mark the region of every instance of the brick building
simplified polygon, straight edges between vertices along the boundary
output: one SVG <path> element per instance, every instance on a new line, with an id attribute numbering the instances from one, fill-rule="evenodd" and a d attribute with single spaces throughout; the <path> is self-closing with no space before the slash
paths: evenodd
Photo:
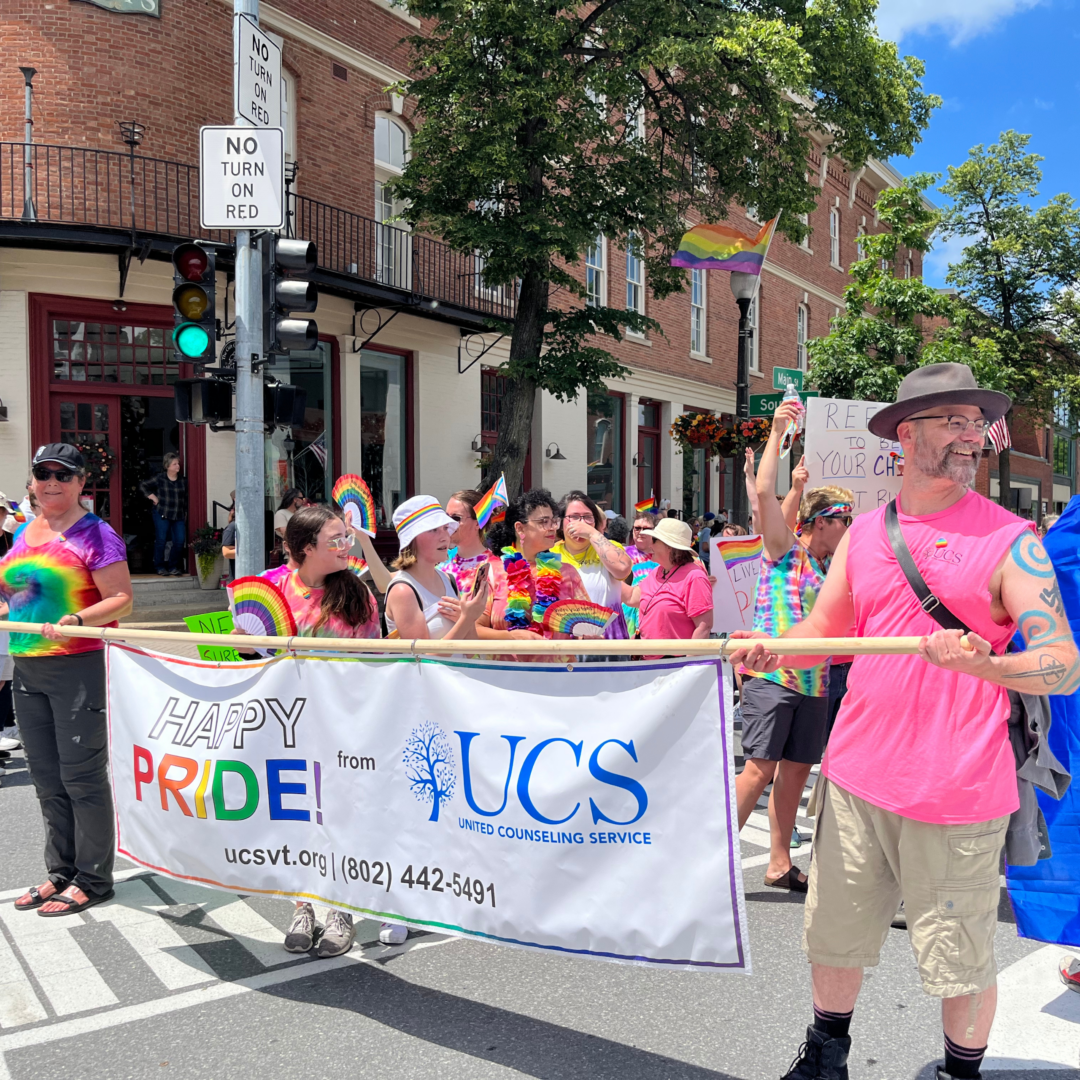
<path id="1" fill-rule="evenodd" d="M 181 451 L 192 492 L 190 527 L 221 513 L 235 484 L 233 434 L 174 424 L 171 383 L 183 374 L 166 346 L 172 326 L 171 249 L 192 236 L 228 243 L 228 235 L 200 233 L 198 209 L 198 127 L 231 122 L 231 4 L 225 0 L 34 0 L 11 0 L 0 15 L 6 67 L 0 70 L 0 396 L 9 417 L 0 426 L 0 488 L 20 492 L 32 446 L 53 439 L 105 442 L 117 452 L 110 482 L 95 490 L 96 508 L 128 538 L 133 570 L 148 570 L 149 505 L 137 489 L 170 448 Z M 395 212 L 381 185 L 403 165 L 412 128 L 408 103 L 384 90 L 407 72 L 407 48 L 400 39 L 420 29 L 418 21 L 386 0 L 280 0 L 260 6 L 260 25 L 282 45 L 286 154 L 295 167 L 291 229 L 319 246 L 319 348 L 278 363 L 275 374 L 308 390 L 304 425 L 266 438 L 267 510 L 289 485 L 325 498 L 336 474 L 361 471 L 372 487 L 385 524 L 399 501 L 418 491 L 442 497 L 478 481 L 477 462 L 497 428 L 500 382 L 495 370 L 508 346 L 485 331 L 487 317 L 513 314 L 513 291 L 487 287 L 479 260 L 382 222 Z M 692 514 L 730 504 L 731 478 L 701 452 L 685 460 L 667 433 L 672 420 L 685 410 L 734 411 L 737 309 L 724 274 L 701 275 L 687 292 L 660 302 L 651 297 L 640 263 L 600 236 L 579 265 L 601 303 L 638 305 L 662 324 L 663 334 L 628 340 L 614 349 L 632 375 L 610 384 L 608 397 L 563 404 L 538 394 L 526 481 L 561 492 L 586 485 L 607 505 L 623 512 L 651 492 Z M 770 392 L 774 367 L 805 367 L 805 340 L 825 333 L 840 306 L 859 233 L 875 231 L 874 200 L 900 177 L 880 162 L 851 174 L 839 162 L 815 152 L 806 166 L 821 190 L 807 243 L 774 242 L 754 311 L 751 393 Z M 22 65 L 34 68 L 33 221 L 24 207 Z M 233 313 L 230 265 L 223 255 L 218 274 L 219 314 Z M 141 124 L 141 141 L 133 153 L 123 140 L 121 122 Z M 918 252 L 900 258 L 897 273 L 921 273 Z M 732 220 L 752 232 L 757 224 L 736 210 Z"/>

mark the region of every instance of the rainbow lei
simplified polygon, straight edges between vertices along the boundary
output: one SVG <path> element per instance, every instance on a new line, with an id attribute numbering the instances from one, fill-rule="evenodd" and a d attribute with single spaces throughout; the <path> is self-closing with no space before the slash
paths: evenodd
<path id="1" fill-rule="evenodd" d="M 505 547 L 502 553 L 503 566 L 508 578 L 508 593 L 504 617 L 508 629 L 527 629 L 541 635 L 544 615 L 548 608 L 559 599 L 562 576 L 560 555 L 552 552 L 542 552 L 537 556 L 535 571 L 521 553 L 513 547 Z"/>

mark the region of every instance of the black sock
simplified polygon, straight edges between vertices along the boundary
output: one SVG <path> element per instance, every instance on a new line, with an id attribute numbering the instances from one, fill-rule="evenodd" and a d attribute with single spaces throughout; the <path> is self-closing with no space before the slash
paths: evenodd
<path id="1" fill-rule="evenodd" d="M 814 1028 L 825 1033 L 829 1038 L 845 1038 L 848 1034 L 853 1014 L 853 1010 L 846 1013 L 829 1012 L 814 1005 Z"/>
<path id="2" fill-rule="evenodd" d="M 957 1045 L 946 1034 L 944 1038 L 945 1048 L 945 1071 L 957 1080 L 978 1080 L 980 1073 L 980 1067 L 987 1048 L 985 1046 L 977 1049 L 964 1047 Z"/>

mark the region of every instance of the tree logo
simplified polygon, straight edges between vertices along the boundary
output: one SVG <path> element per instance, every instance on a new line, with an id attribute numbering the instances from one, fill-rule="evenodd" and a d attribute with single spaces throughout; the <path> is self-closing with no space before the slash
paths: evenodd
<path id="1" fill-rule="evenodd" d="M 403 758 L 411 788 L 418 802 L 431 802 L 430 821 L 438 821 L 440 807 L 453 797 L 456 784 L 455 760 L 451 744 L 444 730 L 432 720 L 426 720 L 413 730 L 406 743 Z"/>

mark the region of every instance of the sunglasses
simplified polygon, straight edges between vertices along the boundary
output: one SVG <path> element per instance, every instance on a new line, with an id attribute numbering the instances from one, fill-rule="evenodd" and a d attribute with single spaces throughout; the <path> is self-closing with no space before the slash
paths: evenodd
<path id="1" fill-rule="evenodd" d="M 69 483 L 76 475 L 74 471 L 68 469 L 52 470 L 43 466 L 34 466 L 31 473 L 38 482 L 46 482 L 53 479 L 63 484 Z"/>

